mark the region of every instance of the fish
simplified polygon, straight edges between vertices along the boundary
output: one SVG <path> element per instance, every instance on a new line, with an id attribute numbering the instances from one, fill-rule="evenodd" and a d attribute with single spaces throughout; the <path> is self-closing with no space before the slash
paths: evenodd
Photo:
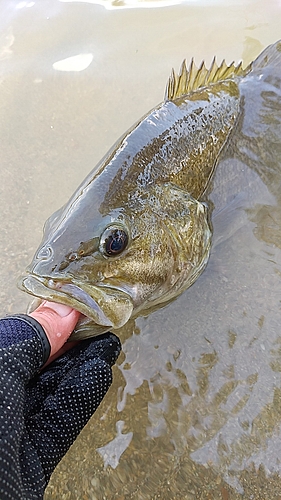
<path id="1" fill-rule="evenodd" d="M 198 68 L 192 58 L 189 68 L 184 60 L 178 75 L 173 69 L 167 84 L 164 101 L 149 112 L 124 134 L 90 173 L 65 205 L 48 219 L 44 228 L 43 240 L 18 284 L 22 290 L 40 299 L 66 304 L 78 310 L 82 316 L 70 338 L 74 341 L 95 336 L 109 330 L 116 332 L 129 321 L 166 305 L 194 283 L 206 267 L 210 253 L 212 237 L 211 211 L 204 197 L 220 156 L 227 146 L 239 118 L 241 99 L 239 87 L 273 61 L 280 61 L 281 41 L 266 48 L 258 58 L 243 70 L 242 63 L 227 65 L 224 59 L 219 66 L 214 58 L 208 70 L 203 61 Z"/>

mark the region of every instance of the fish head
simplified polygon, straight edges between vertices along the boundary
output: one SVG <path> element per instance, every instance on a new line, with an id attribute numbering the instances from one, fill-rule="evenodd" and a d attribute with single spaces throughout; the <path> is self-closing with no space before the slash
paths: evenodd
<path id="1" fill-rule="evenodd" d="M 110 329 L 117 330 L 134 317 L 141 313 L 145 314 L 171 300 L 185 288 L 190 286 L 203 269 L 207 262 L 210 244 L 210 234 L 205 207 L 179 188 L 168 185 L 148 187 L 144 193 L 134 193 L 124 205 L 107 211 L 102 205 L 94 207 L 87 202 L 75 199 L 52 216 L 46 223 L 43 240 L 20 284 L 21 288 L 36 297 L 69 305 L 81 312 L 84 318 L 77 326 L 72 338 L 82 338 L 99 334 Z"/>

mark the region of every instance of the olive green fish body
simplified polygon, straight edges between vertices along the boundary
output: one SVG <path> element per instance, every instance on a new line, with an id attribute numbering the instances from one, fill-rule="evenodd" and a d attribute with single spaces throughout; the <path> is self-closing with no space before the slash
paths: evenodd
<path id="1" fill-rule="evenodd" d="M 198 198 L 205 189 L 215 164 L 216 159 L 230 132 L 236 119 L 239 108 L 239 94 L 237 85 L 233 82 L 226 82 L 222 84 L 215 84 L 209 89 L 200 89 L 191 95 L 178 98 L 173 101 L 166 101 L 150 113 L 123 138 L 112 159 L 107 159 L 100 172 L 100 181 L 104 191 L 104 198 L 100 208 L 106 212 L 110 208 L 116 208 L 135 199 L 152 184 L 171 183 L 188 192 L 191 196 Z M 110 169 L 110 182 L 107 176 Z"/>
<path id="2" fill-rule="evenodd" d="M 154 109 L 128 131 L 89 175 L 64 207 L 47 221 L 43 241 L 20 286 L 27 292 L 38 297 L 71 305 L 88 317 L 77 326 L 73 339 L 96 335 L 111 328 L 117 329 L 124 325 L 130 318 L 149 313 L 153 309 L 170 301 L 195 281 L 207 264 L 211 241 L 211 237 L 206 206 L 200 200 L 207 186 L 219 155 L 236 123 L 240 107 L 239 81 L 252 69 L 242 70 L 241 66 L 227 65 L 223 62 L 218 68 L 214 60 L 209 70 L 202 64 L 198 71 L 192 62 L 188 71 L 184 64 L 178 77 L 173 72 L 168 84 L 165 101 Z"/>

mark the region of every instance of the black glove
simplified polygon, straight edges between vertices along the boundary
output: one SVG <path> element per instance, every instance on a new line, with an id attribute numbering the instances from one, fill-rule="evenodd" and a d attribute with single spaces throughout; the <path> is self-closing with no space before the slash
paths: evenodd
<path id="1" fill-rule="evenodd" d="M 121 349 L 119 338 L 109 332 L 90 340 L 83 341 L 50 364 L 43 371 L 37 373 L 49 354 L 45 344 L 46 338 L 44 331 L 35 320 L 26 316 L 18 316 L 0 320 L 0 375 L 1 379 L 0 404 L 0 500 L 12 499 L 29 500 L 43 498 L 44 490 L 52 472 L 96 409 L 107 391 L 112 381 L 111 367 L 116 360 Z"/>

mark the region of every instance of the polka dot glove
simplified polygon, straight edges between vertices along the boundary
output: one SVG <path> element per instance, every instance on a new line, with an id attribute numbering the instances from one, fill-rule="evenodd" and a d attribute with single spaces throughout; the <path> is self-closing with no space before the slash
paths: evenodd
<path id="1" fill-rule="evenodd" d="M 0 398 L 0 500 L 25 500 L 42 499 L 46 485 L 53 470 L 97 408 L 112 382 L 111 367 L 115 362 L 121 349 L 119 338 L 110 333 L 82 342 L 61 356 L 43 370 L 39 371 L 49 357 L 50 347 L 43 329 L 32 317 L 21 315 L 0 319 L 0 375 L 1 379 Z"/>

